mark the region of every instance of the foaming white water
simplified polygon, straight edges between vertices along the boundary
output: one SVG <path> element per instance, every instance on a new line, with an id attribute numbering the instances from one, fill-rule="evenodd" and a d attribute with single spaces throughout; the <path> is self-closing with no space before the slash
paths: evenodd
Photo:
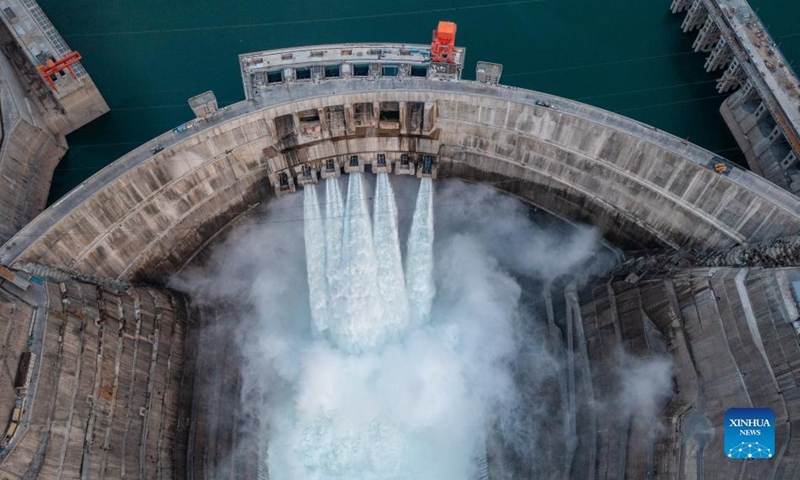
<path id="1" fill-rule="evenodd" d="M 310 244 L 319 241 L 313 199 L 309 199 L 305 226 L 308 253 L 324 250 L 330 300 L 328 336 L 299 342 L 286 350 L 297 353 L 278 365 L 291 387 L 281 391 L 284 396 L 269 412 L 269 472 L 271 480 L 468 480 L 485 468 L 485 432 L 488 409 L 509 391 L 511 381 L 504 365 L 512 344 L 508 321 L 518 301 L 519 290 L 470 236 L 456 236 L 443 245 L 439 261 L 445 266 L 436 276 L 446 297 L 434 320 L 429 322 L 434 293 L 433 262 L 433 193 L 430 179 L 424 179 L 420 186 L 407 247 L 406 269 L 404 273 L 398 229 L 398 211 L 388 174 L 377 176 L 373 221 L 367 207 L 363 174 L 350 174 L 346 206 L 341 209 L 341 194 L 335 180 L 327 180 L 324 247 Z M 318 266 L 309 264 L 308 279 L 310 292 L 318 290 Z M 417 320 L 411 324 L 406 284 L 414 290 Z M 305 195 L 316 195 L 308 188 Z"/>
<path id="2" fill-rule="evenodd" d="M 565 380 L 566 365 L 549 355 L 550 347 L 561 345 L 558 337 L 551 345 L 547 320 L 534 318 L 546 298 L 535 301 L 537 286 L 572 273 L 597 250 L 585 247 L 585 233 L 551 233 L 538 228 L 524 205 L 485 186 L 446 181 L 436 183 L 437 205 L 462 205 L 437 214 L 434 275 L 436 291 L 428 323 L 407 326 L 402 335 L 358 353 L 340 347 L 329 334 L 315 335 L 308 291 L 313 274 L 302 269 L 307 253 L 304 223 L 295 221 L 304 199 L 297 195 L 286 195 L 269 203 L 265 221 L 240 227 L 214 253 L 205 269 L 186 269 L 172 286 L 190 293 L 200 306 L 219 307 L 219 302 L 242 305 L 237 327 L 226 322 L 203 335 L 235 334 L 241 349 L 241 417 L 248 420 L 236 434 L 237 452 L 230 462 L 217 463 L 220 474 L 205 472 L 213 478 L 229 476 L 242 455 L 259 457 L 259 477 L 274 480 L 473 480 L 486 469 L 484 431 L 491 435 L 493 469 L 504 470 L 507 478 L 553 478 L 568 465 L 558 388 Z M 325 274 L 337 282 L 345 218 L 340 179 L 327 181 L 325 204 Z M 390 176 L 399 205 L 413 205 L 420 186 L 415 178 Z M 624 400 L 634 406 L 646 405 L 638 388 Z M 365 211 L 363 191 L 350 197 L 353 207 Z M 398 208 L 400 232 L 413 220 Z M 378 241 L 381 219 L 374 219 L 373 240 Z M 368 288 L 370 282 L 350 276 L 348 280 Z M 374 257 L 381 272 L 384 255 L 379 250 Z M 630 422 L 630 409 L 624 410 L 621 420 Z M 505 466 L 498 446 L 509 453 Z M 231 355 L 228 349 L 203 355 Z M 319 205 L 323 200 L 320 185 L 316 188 Z M 383 283 L 382 273 L 376 273 L 378 286 Z M 662 381 L 670 389 L 669 374 Z M 340 311 L 331 305 L 330 315 Z M 603 415 L 614 409 L 602 407 Z M 392 202 L 387 188 L 385 201 Z M 310 209 L 310 222 L 317 215 Z M 230 415 L 213 420 L 227 421 Z"/>
<path id="3" fill-rule="evenodd" d="M 432 180 L 424 177 L 421 181 L 417 197 L 408 244 L 406 260 L 406 277 L 411 319 L 412 323 L 416 325 L 424 324 L 429 320 L 432 303 L 435 295 L 435 285 L 433 279 L 433 241 L 434 229 Z"/>
<path id="4" fill-rule="evenodd" d="M 329 327 L 328 314 L 329 310 L 328 301 L 328 282 L 326 276 L 326 245 L 325 231 L 315 184 L 304 187 L 304 236 L 306 251 L 306 263 L 308 275 L 309 297 L 313 323 L 318 333 L 324 332 Z"/>
<path id="5" fill-rule="evenodd" d="M 408 321 L 408 300 L 406 292 L 398 229 L 397 209 L 393 190 L 387 173 L 378 173 L 374 205 L 374 219 L 373 236 L 375 247 L 375 252 L 378 259 L 378 287 L 380 298 L 384 305 L 384 321 L 388 330 L 392 333 L 399 333 L 407 327 Z"/>
<path id="6" fill-rule="evenodd" d="M 337 347 L 344 351 L 353 353 L 366 351 L 382 344 L 386 337 L 387 333 L 383 320 L 383 305 L 378 296 L 378 269 L 373 242 L 371 223 L 363 186 L 363 173 L 350 173 L 349 178 L 347 200 L 345 207 L 339 270 L 340 274 L 336 300 L 333 306 L 338 320 L 330 325 L 331 338 Z"/>

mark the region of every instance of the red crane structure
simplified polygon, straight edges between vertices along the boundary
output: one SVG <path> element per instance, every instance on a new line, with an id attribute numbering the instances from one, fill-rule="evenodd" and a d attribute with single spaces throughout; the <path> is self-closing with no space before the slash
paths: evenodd
<path id="1" fill-rule="evenodd" d="M 57 90 L 53 77 L 65 70 L 69 71 L 73 78 L 78 79 L 71 67 L 83 58 L 81 56 L 77 51 L 73 51 L 62 58 L 58 60 L 48 59 L 45 65 L 41 65 L 38 67 L 43 77 L 53 90 Z"/>
<path id="2" fill-rule="evenodd" d="M 437 28 L 433 32 L 433 37 L 431 47 L 432 61 L 435 63 L 455 63 L 455 40 L 457 25 L 452 22 L 440 21 Z"/>

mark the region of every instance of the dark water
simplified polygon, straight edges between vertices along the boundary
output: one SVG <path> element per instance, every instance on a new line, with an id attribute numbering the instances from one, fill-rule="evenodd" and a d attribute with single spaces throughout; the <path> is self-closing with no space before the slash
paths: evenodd
<path id="1" fill-rule="evenodd" d="M 742 164 L 743 158 L 717 111 L 723 97 L 714 90 L 716 75 L 703 73 L 704 55 L 690 52 L 694 36 L 680 32 L 682 16 L 669 13 L 670 0 L 544 0 L 540 1 L 468 0 L 381 2 L 357 0 L 222 1 L 216 0 L 171 1 L 137 0 L 38 0 L 71 47 L 81 52 L 85 64 L 113 111 L 67 138 L 72 148 L 57 169 L 50 197 L 51 203 L 105 165 L 153 137 L 192 118 L 186 99 L 212 88 L 222 106 L 244 99 L 236 55 L 243 52 L 309 44 L 371 41 L 427 43 L 438 19 L 458 22 L 457 44 L 467 47 L 466 78 L 473 78 L 476 60 L 504 63 L 503 83 L 564 96 L 626 115 L 690 140 Z M 800 58 L 800 2 L 793 0 L 755 0 L 751 1 L 790 60 Z"/>

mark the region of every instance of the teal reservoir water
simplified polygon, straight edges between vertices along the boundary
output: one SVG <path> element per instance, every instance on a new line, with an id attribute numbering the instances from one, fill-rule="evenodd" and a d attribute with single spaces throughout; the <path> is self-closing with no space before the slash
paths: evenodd
<path id="1" fill-rule="evenodd" d="M 185 100 L 208 89 L 213 90 L 222 106 L 244 99 L 237 54 L 260 50 L 322 43 L 373 42 L 427 43 L 438 20 L 452 20 L 458 23 L 457 43 L 467 48 L 466 78 L 474 78 L 475 61 L 484 60 L 505 64 L 502 83 L 559 95 L 623 114 L 689 140 L 743 165 L 743 157 L 717 111 L 724 97 L 714 90 L 717 75 L 703 72 L 704 55 L 692 52 L 693 35 L 680 32 L 683 15 L 671 15 L 668 0 L 622 0 L 599 2 L 592 0 L 465 0 L 385 2 L 350 0 L 235 1 L 203 0 L 184 1 L 112 0 L 101 2 L 86 0 L 38 0 L 71 47 L 83 54 L 83 62 L 111 107 L 111 112 L 68 137 L 70 150 L 56 171 L 49 202 L 54 202 L 89 176 L 140 144 L 194 117 Z M 751 1 L 790 61 L 800 57 L 800 3 L 793 0 L 755 0 Z"/>

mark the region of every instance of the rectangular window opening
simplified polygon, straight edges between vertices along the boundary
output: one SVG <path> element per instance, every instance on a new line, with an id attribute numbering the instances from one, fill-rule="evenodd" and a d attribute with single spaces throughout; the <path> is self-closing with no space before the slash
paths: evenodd
<path id="1" fill-rule="evenodd" d="M 411 68 L 411 76 L 414 77 L 427 77 L 428 69 L 427 71 L 427 66 L 421 65 L 412 65 Z"/>
<path id="2" fill-rule="evenodd" d="M 381 102 L 380 107 L 380 115 L 379 119 L 382 121 L 398 122 L 400 118 L 400 113 L 399 102 Z"/>
<path id="3" fill-rule="evenodd" d="M 297 68 L 295 71 L 295 78 L 298 80 L 306 80 L 311 79 L 311 69 L 307 67 L 303 68 Z"/>
<path id="4" fill-rule="evenodd" d="M 276 83 L 282 83 L 283 81 L 283 72 L 280 70 L 276 70 L 278 71 L 273 71 L 267 72 L 267 83 L 271 84 Z"/>
<path id="5" fill-rule="evenodd" d="M 398 75 L 398 70 L 399 70 L 397 66 L 393 66 L 388 65 L 384 66 L 383 65 L 381 72 L 382 76 L 393 77 Z"/>
<path id="6" fill-rule="evenodd" d="M 353 70 L 353 75 L 356 77 L 365 77 L 369 76 L 369 72 L 370 68 L 369 64 L 355 64 Z"/>
<path id="7" fill-rule="evenodd" d="M 301 123 L 318 123 L 320 119 L 319 115 L 319 111 L 315 109 L 311 109 L 309 110 L 303 111 L 298 114 L 299 119 Z"/>
<path id="8" fill-rule="evenodd" d="M 338 65 L 329 65 L 324 67 L 324 74 L 325 78 L 336 78 L 340 76 L 340 66 Z"/>

